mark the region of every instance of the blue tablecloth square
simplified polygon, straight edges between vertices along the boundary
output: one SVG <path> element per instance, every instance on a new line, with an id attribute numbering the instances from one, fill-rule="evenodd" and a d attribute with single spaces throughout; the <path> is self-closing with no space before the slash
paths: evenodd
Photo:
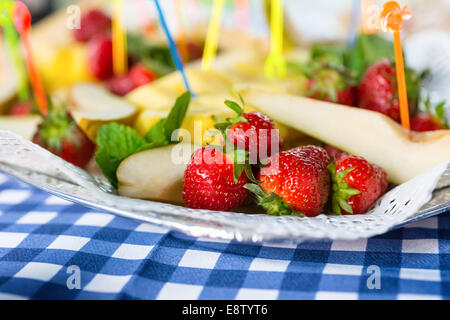
<path id="1" fill-rule="evenodd" d="M 29 299 L 166 299 L 174 298 L 193 299 L 450 299 L 450 213 L 418 222 L 377 237 L 352 241 L 324 241 L 295 244 L 244 244 L 236 242 L 192 237 L 155 226 L 97 211 L 67 202 L 0 174 L 0 273 L 0 297 L 11 297 Z M 68 285 L 73 268 L 79 270 L 80 288 L 71 289 Z M 380 288 L 373 288 L 368 284 L 374 268 L 379 268 Z"/>

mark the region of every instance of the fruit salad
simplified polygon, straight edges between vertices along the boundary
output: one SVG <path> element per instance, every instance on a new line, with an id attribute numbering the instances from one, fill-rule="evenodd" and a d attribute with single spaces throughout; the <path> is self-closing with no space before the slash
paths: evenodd
<path id="1" fill-rule="evenodd" d="M 434 101 L 423 93 L 422 86 L 428 75 L 407 67 L 406 76 L 412 131 L 407 131 L 401 126 L 393 48 L 392 43 L 376 34 L 359 36 L 354 47 L 341 44 L 314 44 L 309 48 L 294 48 L 284 53 L 287 61 L 287 76 L 281 79 L 265 77 L 263 67 L 268 53 L 265 41 L 253 39 L 247 45 L 221 51 L 210 71 L 203 71 L 198 62 L 186 63 L 186 74 L 193 92 L 186 92 L 181 76 L 176 72 L 166 46 L 132 34 L 128 35 L 130 72 L 121 76 L 114 76 L 112 62 L 111 19 L 103 12 L 95 8 L 83 16 L 80 29 L 72 33 L 74 48 L 85 50 L 85 66 L 92 81 L 80 78 L 52 92 L 50 113 L 41 122 L 31 138 L 36 143 L 76 165 L 84 167 L 92 157 L 103 175 L 121 196 L 183 205 L 193 209 L 219 211 L 246 211 L 252 207 L 273 216 L 315 217 L 324 213 L 340 215 L 365 214 L 393 186 L 404 183 L 450 159 L 450 133 L 445 101 Z M 21 102 L 11 108 L 13 115 L 27 115 L 33 107 Z M 191 42 L 188 61 L 201 57 L 201 45 Z"/>

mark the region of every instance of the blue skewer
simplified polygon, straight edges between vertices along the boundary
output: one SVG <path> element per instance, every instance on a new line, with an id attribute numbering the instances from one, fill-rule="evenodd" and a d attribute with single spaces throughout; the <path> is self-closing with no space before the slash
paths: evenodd
<path id="1" fill-rule="evenodd" d="M 178 71 L 181 73 L 186 90 L 191 92 L 192 96 L 195 96 L 190 87 L 187 77 L 185 73 L 183 62 L 181 60 L 179 52 L 176 43 L 175 43 L 167 25 L 165 17 L 160 5 L 159 0 L 154 0 L 159 16 L 161 24 L 168 41 L 169 47 L 170 52 L 175 65 Z"/>
<path id="2" fill-rule="evenodd" d="M 353 0 L 351 19 L 349 32 L 347 42 L 347 46 L 352 47 L 355 45 L 358 34 L 358 30 L 361 17 L 361 0 Z"/>

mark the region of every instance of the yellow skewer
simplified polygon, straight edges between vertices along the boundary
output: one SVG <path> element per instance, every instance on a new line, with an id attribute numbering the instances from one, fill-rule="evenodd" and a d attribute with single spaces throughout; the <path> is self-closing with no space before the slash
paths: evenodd
<path id="1" fill-rule="evenodd" d="M 287 72 L 286 63 L 283 54 L 284 21 L 284 16 L 282 0 L 271 0 L 270 23 L 271 34 L 270 47 L 270 53 L 266 61 L 265 66 L 265 75 L 268 77 L 276 77 L 280 78 L 285 77 Z"/>
<path id="2" fill-rule="evenodd" d="M 217 49 L 219 37 L 220 27 L 222 15 L 225 3 L 225 0 L 214 0 L 214 4 L 213 11 L 210 23 L 208 30 L 202 62 L 202 69 L 205 71 L 209 71 L 216 56 Z"/>

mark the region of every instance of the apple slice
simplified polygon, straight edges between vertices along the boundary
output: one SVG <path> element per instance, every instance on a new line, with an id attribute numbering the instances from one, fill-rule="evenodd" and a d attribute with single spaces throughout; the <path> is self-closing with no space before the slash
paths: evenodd
<path id="1" fill-rule="evenodd" d="M 5 130 L 10 131 L 19 135 L 28 140 L 32 140 L 32 139 L 37 131 L 38 126 L 41 121 L 41 117 L 36 115 L 28 115 L 26 116 L 6 116 L 0 117 L 0 130 Z"/>
<path id="2" fill-rule="evenodd" d="M 450 159 L 450 130 L 446 130 L 424 133 L 411 133 L 405 130 L 398 124 L 389 118 L 379 113 L 358 108 L 354 108 L 305 98 L 287 95 L 271 94 L 255 91 L 249 91 L 244 96 L 247 102 L 270 116 L 275 120 L 301 131 L 317 139 L 337 147 L 351 154 L 359 155 L 380 166 L 386 170 L 392 183 L 401 184 L 421 174 Z"/>
<path id="3" fill-rule="evenodd" d="M 119 182 L 118 191 L 119 195 L 134 198 L 167 202 L 171 203 L 182 204 L 183 176 L 188 163 L 193 152 L 200 147 L 187 144 L 180 144 L 144 151 L 133 155 L 124 160 L 119 167 L 117 171 L 117 177 Z"/>
<path id="4" fill-rule="evenodd" d="M 137 108 L 132 104 L 122 99 L 111 94 L 101 86 L 96 84 L 81 83 L 70 88 L 68 94 L 67 103 L 72 116 L 78 125 L 92 141 L 95 141 L 98 129 L 103 125 L 110 122 L 117 122 L 126 125 L 132 125 L 136 116 Z"/>

